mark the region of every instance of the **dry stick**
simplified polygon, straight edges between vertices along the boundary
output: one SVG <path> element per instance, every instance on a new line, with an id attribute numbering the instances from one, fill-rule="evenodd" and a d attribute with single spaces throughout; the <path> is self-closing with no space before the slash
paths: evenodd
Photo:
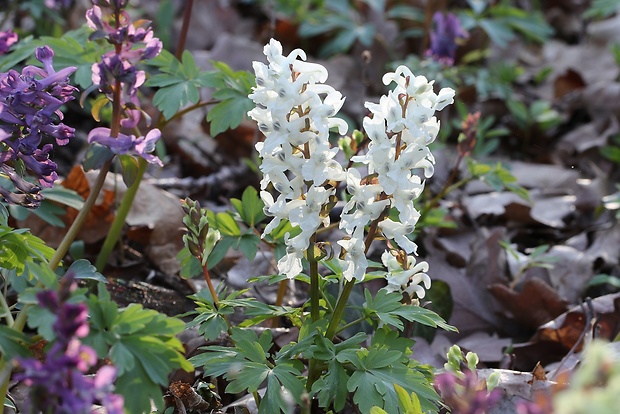
<path id="1" fill-rule="evenodd" d="M 578 346 L 582 343 L 588 332 L 592 331 L 597 322 L 596 313 L 593 307 L 592 303 L 591 298 L 587 297 L 586 300 L 587 308 L 582 302 L 581 305 L 582 310 L 586 317 L 584 328 L 580 335 L 578 339 L 571 348 L 565 357 L 563 358 L 558 366 L 553 373 L 549 378 L 551 380 L 555 380 L 559 373 L 561 369 L 568 359 L 575 353 Z"/>

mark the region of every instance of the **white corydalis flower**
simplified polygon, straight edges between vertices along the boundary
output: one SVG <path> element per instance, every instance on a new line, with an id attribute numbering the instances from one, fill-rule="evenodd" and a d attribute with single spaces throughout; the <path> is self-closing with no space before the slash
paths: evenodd
<path id="1" fill-rule="evenodd" d="M 272 38 L 263 50 L 269 64 L 253 62 L 257 85 L 249 96 L 256 105 L 247 115 L 257 122 L 260 131 L 266 136 L 264 141 L 255 145 L 262 160 L 260 168 L 263 174 L 261 182 L 261 197 L 265 203 L 265 214 L 274 218 L 265 230 L 263 236 L 276 228 L 283 219 L 287 219 L 302 231 L 294 237 L 285 236 L 286 254 L 278 262 L 278 270 L 292 279 L 302 271 L 302 259 L 312 236 L 321 225 L 329 226 L 329 218 L 321 212 L 336 189 L 323 187 L 326 182 L 343 180 L 347 177 L 341 166 L 334 158 L 338 150 L 332 149 L 329 143 L 329 129 L 336 127 L 341 134 L 346 133 L 347 125 L 343 120 L 334 117 L 343 105 L 344 99 L 340 93 L 324 83 L 328 77 L 328 71 L 321 65 L 304 61 L 307 57 L 303 50 L 295 49 L 287 56 L 283 55 L 282 45 Z M 267 190 L 270 184 L 278 194 L 276 200 Z"/>
<path id="2" fill-rule="evenodd" d="M 427 274 L 429 267 L 427 262 L 416 263 L 414 256 L 407 256 L 407 263 L 404 269 L 400 262 L 389 252 L 385 250 L 381 257 L 382 262 L 387 269 L 386 279 L 388 284 L 384 289 L 390 292 L 396 291 L 401 292 L 406 292 L 412 297 L 414 293 L 419 299 L 425 297 L 425 289 L 431 288 L 431 279 Z M 425 287 L 420 286 L 421 282 Z"/>
<path id="3" fill-rule="evenodd" d="M 415 253 L 417 245 L 407 237 L 413 232 L 420 215 L 412 202 L 423 192 L 424 182 L 417 172 L 423 171 L 425 179 L 433 176 L 435 160 L 428 146 L 436 139 L 440 125 L 434 114 L 453 102 L 455 91 L 445 87 L 436 95 L 433 89 L 434 80 L 429 82 L 424 76 L 414 76 L 406 66 L 400 66 L 394 71 L 383 76 L 384 84 L 396 83 L 395 89 L 382 96 L 378 104 L 370 102 L 364 104 L 372 114 L 363 120 L 363 125 L 370 142 L 366 154 L 354 156 L 351 161 L 365 163 L 370 175 L 377 176 L 372 185 L 381 189 L 381 195 L 374 195 L 373 200 L 381 199 L 398 211 L 398 221 L 386 217 L 377 224 L 385 239 L 390 240 L 406 253 Z M 402 268 L 394 256 L 386 252 L 382 258 L 387 268 L 388 291 L 398 290 L 423 297 L 425 290 L 419 284 L 430 287 L 430 279 L 425 272 L 429 269 L 425 261 L 416 266 L 414 256 L 407 256 L 408 263 Z M 348 191 L 352 196 L 351 201 L 345 206 L 341 228 L 351 235 L 365 225 L 364 220 L 369 219 L 373 216 L 363 212 L 368 209 L 368 197 L 360 203 L 361 186 L 359 181 L 348 178 Z"/>

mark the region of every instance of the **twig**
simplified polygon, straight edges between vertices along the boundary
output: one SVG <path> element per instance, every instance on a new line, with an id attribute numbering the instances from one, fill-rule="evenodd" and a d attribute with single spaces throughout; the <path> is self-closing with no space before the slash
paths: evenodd
<path id="1" fill-rule="evenodd" d="M 587 297 L 585 301 L 587 307 L 581 302 L 581 307 L 583 312 L 586 317 L 584 328 L 578 339 L 569 351 L 566 356 L 562 359 L 560 363 L 553 373 L 549 377 L 550 380 L 555 380 L 559 373 L 561 369 L 570 357 L 575 354 L 577 348 L 584 340 L 588 332 L 592 332 L 593 329 L 597 321 L 595 311 L 593 307 L 591 298 Z"/>

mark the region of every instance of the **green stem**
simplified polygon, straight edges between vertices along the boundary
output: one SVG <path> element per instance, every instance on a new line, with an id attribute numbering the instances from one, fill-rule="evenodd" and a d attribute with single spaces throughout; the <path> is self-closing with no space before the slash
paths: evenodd
<path id="1" fill-rule="evenodd" d="M 52 258 L 50 259 L 49 266 L 52 270 L 56 269 L 66 254 L 82 227 L 87 217 L 95 203 L 102 188 L 105 182 L 106 176 L 111 166 L 112 161 L 110 160 L 105 163 L 101 168 L 94 184 L 90 189 L 89 195 L 85 201 L 83 206 L 79 213 L 61 242 Z"/>
<path id="2" fill-rule="evenodd" d="M 365 317 L 361 317 L 357 319 L 344 325 L 337 330 L 336 334 L 341 332 L 356 324 L 364 321 L 369 318 Z"/>
<path id="3" fill-rule="evenodd" d="M 319 321 L 320 316 L 319 301 L 320 297 L 319 286 L 318 261 L 314 256 L 315 243 L 316 239 L 316 235 L 313 235 L 310 241 L 308 252 L 308 258 L 310 270 L 310 291 L 311 313 L 311 318 L 313 322 Z"/>
<path id="4" fill-rule="evenodd" d="M 349 297 L 355 284 L 355 279 L 351 279 L 350 281 L 347 281 L 339 297 L 331 319 L 326 332 L 325 337 L 330 340 L 333 340 L 338 328 L 339 323 L 342 318 Z"/>
<path id="5" fill-rule="evenodd" d="M 6 359 L 5 359 L 4 355 L 0 355 L 0 397 L 2 400 L 3 405 L 6 400 L 7 396 L 10 379 L 12 371 L 12 367 L 10 363 L 7 363 Z"/>
<path id="6" fill-rule="evenodd" d="M 14 323 L 14 319 L 11 313 L 10 307 L 9 307 L 5 297 L 4 295 L 0 293 L 0 307 L 4 313 L 2 316 L 6 319 L 6 323 L 8 327 L 12 327 Z"/>
<path id="7" fill-rule="evenodd" d="M 172 121 L 180 118 L 186 114 L 196 109 L 210 105 L 219 103 L 220 100 L 211 99 L 206 101 L 201 101 L 195 104 L 189 106 L 181 110 L 166 120 L 162 118 L 162 120 L 158 120 L 157 124 L 161 130 L 166 126 Z"/>
<path id="8" fill-rule="evenodd" d="M 136 178 L 132 185 L 127 189 L 125 194 L 118 209 L 114 220 L 96 260 L 95 266 L 100 273 L 103 270 L 114 247 L 119 238 L 127 216 L 132 205 L 147 167 L 148 163 L 145 159 L 139 157 L 138 162 L 139 164 Z"/>
<path id="9" fill-rule="evenodd" d="M 342 291 L 338 299 L 326 332 L 325 337 L 331 341 L 335 336 L 338 330 L 338 326 L 341 320 L 350 295 L 355 284 L 355 279 L 346 282 Z M 368 251 L 377 231 L 378 223 L 383 220 L 385 212 L 372 222 L 365 240 L 365 252 Z"/>

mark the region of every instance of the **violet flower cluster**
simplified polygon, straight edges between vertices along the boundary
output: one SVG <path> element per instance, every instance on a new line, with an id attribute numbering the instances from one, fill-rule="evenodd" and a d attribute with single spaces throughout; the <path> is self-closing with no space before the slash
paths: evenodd
<path id="1" fill-rule="evenodd" d="M 430 49 L 425 53 L 437 61 L 448 66 L 453 64 L 459 40 L 468 38 L 469 34 L 461 25 L 457 15 L 449 13 L 436 12 L 433 17 L 434 28 L 430 33 Z"/>
<path id="2" fill-rule="evenodd" d="M 123 414 L 123 397 L 113 392 L 113 385 L 116 375 L 116 368 L 107 364 L 99 368 L 93 376 L 84 376 L 97 364 L 97 354 L 92 348 L 81 343 L 80 339 L 88 335 L 89 330 L 87 308 L 83 303 L 74 304 L 67 302 L 70 292 L 75 287 L 71 275 L 59 292 L 49 290 L 38 293 L 39 306 L 46 308 L 57 317 L 53 325 L 56 338 L 46 354 L 44 362 L 33 358 L 17 360 L 23 371 L 16 377 L 30 387 L 30 409 L 34 412 L 52 412 L 58 414 L 91 414 L 94 403 L 103 406 L 109 414 Z"/>
<path id="3" fill-rule="evenodd" d="M 57 165 L 48 157 L 54 146 L 46 141 L 55 140 L 58 145 L 66 145 L 74 135 L 75 129 L 60 122 L 64 117 L 60 107 L 74 98 L 73 92 L 77 89 L 69 84 L 69 77 L 77 68 L 68 67 L 56 72 L 53 66 L 54 52 L 47 46 L 36 48 L 35 57 L 43 64 L 43 68 L 28 65 L 20 73 L 14 70 L 0 74 L 0 173 L 10 179 L 14 188 L 8 189 L 0 186 L 0 194 L 7 202 L 28 207 L 37 207 L 41 202 L 40 187 L 51 187 L 57 177 Z M 37 178 L 39 185 L 35 185 L 25 180 L 20 174 L 16 173 L 17 164 L 23 165 L 25 169 Z"/>
<path id="4" fill-rule="evenodd" d="M 437 95 L 433 91 L 433 83 L 422 76 L 414 76 L 404 65 L 383 77 L 384 84 L 396 83 L 396 88 L 381 99 L 379 104 L 365 103 L 373 116 L 364 118 L 364 128 L 370 140 L 367 153 L 353 157 L 351 161 L 366 165 L 368 173 L 365 177 L 354 167 L 345 171 L 335 159 L 338 149 L 330 147 L 328 139 L 330 127 L 337 127 L 341 134 L 346 131 L 346 123 L 334 117 L 344 100 L 339 92 L 324 83 L 328 74 L 323 66 L 298 60 L 306 55 L 300 48 L 284 57 L 280 43 L 272 39 L 264 49 L 269 65 L 254 61 L 257 85 L 250 96 L 257 106 L 249 114 L 266 138 L 256 146 L 262 161 L 261 196 L 266 206 L 265 213 L 273 218 L 263 234 L 269 234 L 285 218 L 301 230 L 295 237 L 285 236 L 287 252 L 278 263 L 278 270 L 292 279 L 303 271 L 302 260 L 312 238 L 321 225 L 329 226 L 329 208 L 340 182 L 345 182 L 350 198 L 344 207 L 339 226 L 345 233 L 344 239 L 340 240 L 343 275 L 346 280 L 364 279 L 368 263 L 366 256 L 366 225 L 378 220 L 378 228 L 391 247 L 382 257 L 386 269 L 387 291 L 396 290 L 423 297 L 425 292 L 420 283 L 429 289 L 428 265 L 424 262 L 416 264 L 413 256 L 407 255 L 416 251 L 416 245 L 406 236 L 414 230 L 419 215 L 412 202 L 422 192 L 423 182 L 415 170 L 423 170 L 427 178 L 433 174 L 434 159 L 428 147 L 438 134 L 439 122 L 433 114 L 453 102 L 454 90 L 445 87 Z M 397 220 L 386 218 L 391 208 L 398 214 Z M 267 189 L 270 184 L 278 194 L 276 200 Z"/>
<path id="5" fill-rule="evenodd" d="M 103 38 L 115 48 L 102 56 L 101 61 L 92 65 L 92 81 L 112 102 L 115 98 L 115 91 L 120 102 L 116 103 L 124 109 L 124 117 L 119 121 L 122 127 L 131 129 L 137 126 L 142 114 L 138 97 L 138 88 L 144 84 L 146 77 L 145 72 L 136 68 L 140 61 L 151 59 L 159 55 L 162 49 L 162 42 L 155 37 L 148 21 L 141 20 L 133 23 L 128 13 L 124 10 L 128 2 L 124 0 L 93 0 L 93 7 L 86 12 L 88 26 L 95 30 L 90 36 L 91 40 Z M 97 143 L 107 147 L 117 154 L 132 154 L 145 158 L 148 162 L 163 165 L 160 159 L 147 153 L 155 148 L 152 144 L 159 139 L 161 135 L 159 129 L 154 129 L 145 137 L 121 134 L 113 137 L 110 128 L 97 128 L 88 135 L 89 143 Z"/>

